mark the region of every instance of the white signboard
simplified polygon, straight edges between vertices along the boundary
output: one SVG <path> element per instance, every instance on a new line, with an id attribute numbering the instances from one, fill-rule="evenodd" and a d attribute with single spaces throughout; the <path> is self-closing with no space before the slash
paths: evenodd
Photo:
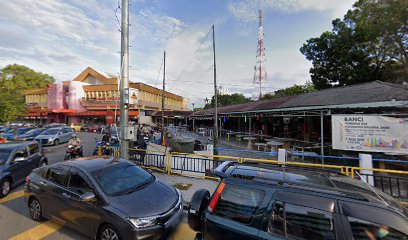
<path id="1" fill-rule="evenodd" d="M 335 149 L 374 152 L 382 152 L 403 153 L 408 154 L 408 119 L 371 115 L 332 115 L 332 142 L 334 150 Z"/>

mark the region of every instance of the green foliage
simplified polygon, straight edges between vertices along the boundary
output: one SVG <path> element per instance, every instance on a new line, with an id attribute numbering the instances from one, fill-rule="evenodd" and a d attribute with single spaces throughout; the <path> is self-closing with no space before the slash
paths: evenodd
<path id="1" fill-rule="evenodd" d="M 294 95 L 311 92 L 315 90 L 313 84 L 310 82 L 305 83 L 307 84 L 302 85 L 298 85 L 296 84 L 290 87 L 278 90 L 273 93 L 267 93 L 262 96 L 262 100 L 268 99 L 272 99 L 281 97 Z"/>
<path id="2" fill-rule="evenodd" d="M 233 93 L 235 94 L 228 95 L 230 94 L 218 95 L 218 107 L 232 105 L 245 103 L 250 101 L 250 99 L 245 97 L 243 94 L 237 93 Z M 204 107 L 203 109 L 208 109 L 213 108 L 215 107 L 214 100 L 214 95 L 211 100 L 211 103 L 207 103 Z"/>
<path id="3" fill-rule="evenodd" d="M 353 9 L 348 11 L 343 20 L 337 19 L 332 22 L 333 28 L 331 32 L 325 32 L 319 37 L 310 39 L 301 47 L 300 51 L 305 55 L 307 59 L 312 61 L 313 66 L 310 70 L 311 78 L 317 90 L 336 86 L 341 86 L 378 80 L 393 82 L 408 78 L 408 0 L 359 0 L 354 4 Z"/>
<path id="4" fill-rule="evenodd" d="M 48 84 L 52 83 L 56 80 L 47 74 L 40 73 L 33 70 L 25 66 L 15 64 L 9 65 L 0 70 L 0 122 L 5 122 L 12 121 L 21 116 L 25 113 L 24 98 L 20 92 L 25 89 L 38 88 L 44 87 Z"/>

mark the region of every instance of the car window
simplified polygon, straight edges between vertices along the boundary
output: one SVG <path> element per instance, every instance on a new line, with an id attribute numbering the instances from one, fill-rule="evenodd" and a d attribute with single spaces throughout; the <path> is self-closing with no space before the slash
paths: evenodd
<path id="1" fill-rule="evenodd" d="M 29 147 L 30 155 L 31 155 L 35 154 L 39 152 L 39 145 L 36 143 L 32 144 L 30 144 Z"/>
<path id="2" fill-rule="evenodd" d="M 352 217 L 348 217 L 348 219 L 351 229 L 354 240 L 369 240 L 373 239 L 390 240 L 404 240 L 408 239 L 408 235 L 401 232 L 386 225 L 383 225 L 364 220 Z"/>
<path id="3" fill-rule="evenodd" d="M 408 221 L 397 214 L 380 208 L 347 202 L 342 203 L 344 213 L 347 217 L 354 237 L 354 239 L 372 239 L 372 235 L 375 239 L 408 239 Z"/>
<path id="4" fill-rule="evenodd" d="M 214 210 L 214 214 L 242 223 L 246 224 L 250 224 L 252 222 L 253 216 L 260 205 L 265 194 L 262 190 L 248 188 L 235 186 L 234 185 L 226 184 L 223 190 L 220 198 Z"/>
<path id="5" fill-rule="evenodd" d="M 70 174 L 69 182 L 68 185 L 68 189 L 72 191 L 81 195 L 87 192 L 93 192 L 93 190 L 87 182 L 79 173 L 75 171 Z"/>
<path id="6" fill-rule="evenodd" d="M 336 239 L 333 216 L 332 213 L 321 210 L 277 201 L 274 205 L 268 225 L 268 232 L 273 235 L 277 235 L 286 237 L 290 239 L 308 239 L 312 240 L 317 239 Z"/>
<path id="7" fill-rule="evenodd" d="M 66 131 L 66 133 L 70 133 L 74 131 L 72 128 L 67 128 Z"/>
<path id="8" fill-rule="evenodd" d="M 4 165 L 8 159 L 13 149 L 11 148 L 1 148 L 0 151 L 0 166 Z"/>
<path id="9" fill-rule="evenodd" d="M 58 167 L 51 167 L 48 172 L 47 175 L 47 179 L 52 182 L 58 184 L 62 186 L 65 186 L 66 179 L 68 170 L 68 168 L 60 166 L 56 166 Z"/>
<path id="10" fill-rule="evenodd" d="M 15 154 L 14 158 L 18 158 L 22 157 L 25 158 L 29 155 L 28 154 L 26 146 L 23 146 L 19 147 Z"/>

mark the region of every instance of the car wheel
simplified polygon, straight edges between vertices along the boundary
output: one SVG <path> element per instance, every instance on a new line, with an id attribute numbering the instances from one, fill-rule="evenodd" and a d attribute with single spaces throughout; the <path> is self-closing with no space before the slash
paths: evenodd
<path id="1" fill-rule="evenodd" d="M 117 230 L 116 229 L 116 228 L 109 224 L 106 224 L 101 230 L 99 238 L 101 240 L 119 240 L 121 239 Z"/>
<path id="2" fill-rule="evenodd" d="M 10 179 L 5 179 L 1 181 L 0 182 L 0 197 L 5 197 L 10 191 L 11 187 L 11 183 Z"/>
<path id="3" fill-rule="evenodd" d="M 39 221 L 43 219 L 42 214 L 42 208 L 40 203 L 36 198 L 32 198 L 29 203 L 29 209 L 31 218 L 36 221 Z"/>
<path id="4" fill-rule="evenodd" d="M 59 144 L 59 140 L 57 139 L 55 140 L 54 141 L 54 146 L 60 145 Z"/>

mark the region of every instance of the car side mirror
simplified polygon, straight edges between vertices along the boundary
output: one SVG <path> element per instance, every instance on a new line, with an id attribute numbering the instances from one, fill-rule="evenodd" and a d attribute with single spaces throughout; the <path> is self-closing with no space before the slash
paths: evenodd
<path id="1" fill-rule="evenodd" d="M 153 173 L 153 170 L 149 169 L 144 169 L 151 174 Z"/>
<path id="2" fill-rule="evenodd" d="M 207 207 L 209 203 L 210 199 L 210 193 L 208 190 L 204 189 L 200 189 L 195 192 L 192 197 L 190 203 L 188 211 L 188 223 L 191 229 L 195 231 L 201 231 L 202 225 L 201 217 L 204 211 Z"/>
<path id="3" fill-rule="evenodd" d="M 96 197 L 94 193 L 92 192 L 87 192 L 83 194 L 79 197 L 81 202 L 91 202 L 96 201 Z"/>
<path id="4" fill-rule="evenodd" d="M 13 162 L 18 162 L 23 161 L 26 159 L 23 157 L 17 157 L 15 158 L 14 158 Z"/>

